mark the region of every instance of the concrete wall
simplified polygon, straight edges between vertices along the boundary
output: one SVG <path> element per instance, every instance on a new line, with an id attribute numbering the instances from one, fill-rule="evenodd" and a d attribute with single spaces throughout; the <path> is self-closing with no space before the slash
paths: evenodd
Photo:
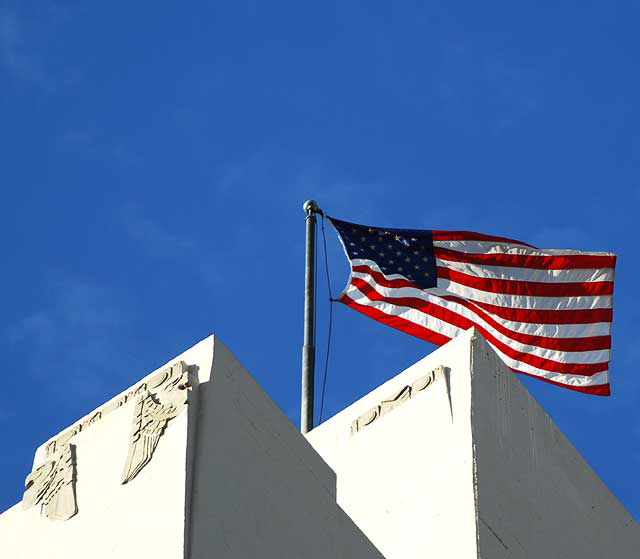
<path id="1" fill-rule="evenodd" d="M 504 364 L 483 339 L 471 329 L 370 393 L 311 432 L 307 437 L 338 475 L 338 502 L 388 559 L 440 557 L 495 559 L 537 558 L 590 559 L 602 558 L 633 559 L 640 557 L 640 528 Z M 437 381 L 354 434 L 349 427 L 360 416 L 368 420 L 367 411 L 440 364 L 450 368 L 450 391 L 445 382 Z"/>
<path id="2" fill-rule="evenodd" d="M 38 506 L 23 511 L 20 502 L 0 516 L 0 557 L 9 559 L 60 558 L 73 559 L 127 557 L 183 558 L 184 541 L 187 434 L 189 427 L 189 417 L 185 412 L 170 422 L 158 445 L 152 460 L 133 481 L 123 486 L 120 482 L 127 455 L 135 403 L 131 400 L 74 436 L 71 442 L 76 445 L 77 467 L 76 489 L 78 513 L 67 521 L 51 520 L 41 515 Z M 213 345 L 209 338 L 178 357 L 196 369 L 210 371 Z M 34 468 L 43 462 L 45 443 L 39 447 L 35 455 Z M 146 377 L 150 378 L 165 367 L 161 367 Z"/>
<path id="3" fill-rule="evenodd" d="M 150 462 L 126 486 L 120 483 L 129 446 L 136 396 L 93 423 L 81 421 L 83 428 L 70 439 L 76 448 L 78 513 L 65 522 L 43 518 L 37 506 L 24 511 L 19 504 L 0 515 L 0 558 L 86 559 L 139 557 L 205 559 L 215 558 L 367 558 L 406 559 L 429 557 L 507 559 L 539 557 L 593 559 L 604 557 L 631 559 L 640 555 L 640 529 L 481 337 L 469 331 L 387 382 L 312 431 L 305 439 L 220 342 L 210 337 L 167 363 L 186 362 L 193 384 L 186 409 L 169 422 Z M 46 461 L 45 442 L 36 452 L 34 468 Z M 98 409 L 104 411 L 123 398 L 119 396 Z M 154 378 L 165 366 L 144 378 Z"/>
<path id="4" fill-rule="evenodd" d="M 309 433 L 307 438 L 337 474 L 338 502 L 371 540 L 387 559 L 401 559 L 435 557 L 475 558 L 477 554 L 471 434 L 470 332 L 434 352 L 353 404 Z M 448 367 L 450 372 L 432 384 L 355 434 L 351 434 L 351 425 L 360 415 L 441 365 Z"/>
<path id="5" fill-rule="evenodd" d="M 191 513 L 191 556 L 195 559 L 222 558 L 374 558 L 382 556 L 341 509 L 335 504 L 335 475 L 280 410 L 257 385 L 225 347 L 216 341 L 210 382 L 203 386 L 200 395 L 196 452 Z"/>
<path id="6" fill-rule="evenodd" d="M 640 558 L 640 528 L 514 375 L 509 372 L 501 361 L 481 337 L 477 335 L 472 346 L 473 433 L 477 468 L 477 487 L 479 522 L 479 556 L 483 559 L 508 559 L 539 557 L 589 559 L 613 558 L 632 559 Z M 576 398 L 590 397 L 576 394 Z"/>
<path id="7" fill-rule="evenodd" d="M 84 428 L 70 440 L 76 447 L 77 465 L 76 489 L 78 513 L 64 522 L 42 517 L 38 506 L 24 511 L 19 503 L 0 516 L 0 557 L 15 559 L 52 558 L 87 559 L 142 557 L 167 558 L 322 558 L 331 557 L 378 558 L 382 557 L 335 502 L 335 475 L 277 407 L 255 383 L 222 344 L 210 337 L 171 361 L 183 360 L 189 367 L 193 383 L 188 406 L 180 415 L 170 420 L 150 462 L 126 486 L 120 483 L 127 455 L 135 407 L 135 397 Z M 45 444 L 37 450 L 34 467 L 45 461 Z M 166 367 L 162 367 L 145 378 L 151 378 Z"/>

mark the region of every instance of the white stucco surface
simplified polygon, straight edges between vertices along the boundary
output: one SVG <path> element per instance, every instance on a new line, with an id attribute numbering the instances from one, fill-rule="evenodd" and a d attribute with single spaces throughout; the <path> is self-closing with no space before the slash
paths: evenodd
<path id="1" fill-rule="evenodd" d="M 640 528 L 628 513 L 524 387 L 515 375 L 511 374 L 487 343 L 479 335 L 472 345 L 472 415 L 473 437 L 477 470 L 477 492 L 479 557 L 483 559 L 520 559 L 543 557 L 578 559 L 637 559 L 640 555 Z M 577 398 L 587 396 L 576 394 Z"/>
<path id="2" fill-rule="evenodd" d="M 512 373 L 504 365 L 480 335 L 470 330 L 388 381 L 309 433 L 307 438 L 337 474 L 337 501 L 388 559 L 411 559 L 421 557 L 454 557 L 458 559 L 549 558 L 584 559 L 599 558 L 634 559 L 640 556 L 640 529 Z M 373 407 L 441 364 L 449 370 L 450 385 L 440 379 L 354 434 L 350 428 L 355 420 Z"/>
<path id="3" fill-rule="evenodd" d="M 258 386 L 226 348 L 216 342 L 211 380 L 201 391 L 198 412 L 198 425 L 190 525 L 191 556 L 195 559 L 216 558 L 297 558 L 321 559 L 332 558 L 374 559 L 383 557 L 335 502 L 335 475 L 283 413 Z"/>
<path id="4" fill-rule="evenodd" d="M 307 438 L 337 474 L 338 502 L 370 538 L 387 559 L 405 559 L 423 557 L 454 557 L 462 559 L 476 557 L 476 538 L 470 410 L 470 352 L 469 335 L 465 334 L 431 354 L 371 392 L 309 433 Z M 351 434 L 351 424 L 357 417 L 441 365 L 448 367 L 450 384 L 445 376 L 355 434 Z"/>
<path id="5" fill-rule="evenodd" d="M 519 382 L 481 337 L 471 330 L 410 367 L 303 437 L 223 344 L 211 336 L 170 361 L 98 409 L 102 417 L 93 412 L 37 448 L 34 469 L 51 458 L 51 440 L 62 446 L 68 433 L 75 450 L 77 513 L 66 521 L 43 517 L 38 506 L 24 510 L 20 503 L 0 515 L 0 558 L 96 559 L 139 557 L 199 559 L 282 558 L 407 559 L 433 557 L 497 559 L 553 558 L 580 559 L 640 557 L 639 527 Z M 125 486 L 121 482 L 135 418 L 141 416 L 139 387 L 152 387 L 159 374 L 180 361 L 188 368 L 191 385 L 187 406 L 170 419 L 150 461 Z"/>
<path id="6" fill-rule="evenodd" d="M 129 445 L 136 399 L 132 396 L 128 401 L 75 434 L 71 439 L 76 451 L 77 472 L 76 489 L 78 513 L 66 521 L 52 520 L 41 515 L 39 505 L 24 511 L 20 503 L 0 515 L 0 557 L 15 559 L 52 558 L 76 559 L 129 558 L 277 558 L 290 557 L 316 559 L 328 557 L 382 558 L 375 548 L 335 502 L 335 474 L 219 341 L 210 337 L 168 362 L 167 366 L 181 360 L 188 366 L 192 384 L 188 406 L 168 423 L 150 462 L 129 483 L 120 484 Z M 36 452 L 34 468 L 46 461 L 46 442 Z M 97 409 L 102 411 L 121 399 L 121 395 Z M 151 378 L 167 368 L 163 366 L 140 381 Z"/>
<path id="7" fill-rule="evenodd" d="M 0 516 L 0 557 L 9 559 L 60 558 L 74 559 L 125 557 L 182 557 L 184 544 L 185 492 L 188 413 L 183 413 L 171 421 L 160 441 L 150 464 L 130 483 L 122 485 L 120 481 L 128 450 L 135 400 L 131 400 L 74 436 L 70 442 L 76 445 L 77 467 L 76 495 L 79 513 L 66 521 L 51 520 L 41 515 L 38 506 L 23 511 L 20 502 Z M 182 359 L 192 367 L 209 372 L 212 358 L 213 342 L 208 338 L 166 364 Z M 43 462 L 45 442 L 35 454 L 34 468 Z M 162 366 L 145 377 L 150 378 L 166 367 Z M 107 401 L 99 410 L 109 406 Z"/>

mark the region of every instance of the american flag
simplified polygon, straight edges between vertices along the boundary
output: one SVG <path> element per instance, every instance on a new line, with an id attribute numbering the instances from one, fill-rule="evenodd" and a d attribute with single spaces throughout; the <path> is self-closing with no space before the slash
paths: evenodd
<path id="1" fill-rule="evenodd" d="M 328 217 L 338 233 L 351 264 L 349 283 L 339 298 L 342 303 L 382 323 L 437 345 L 443 344 L 469 328 L 476 327 L 512 371 L 581 392 L 609 396 L 608 362 L 610 358 L 613 285 L 615 254 L 537 248 L 525 243 L 505 238 L 463 231 L 393 229 L 359 225 Z"/>

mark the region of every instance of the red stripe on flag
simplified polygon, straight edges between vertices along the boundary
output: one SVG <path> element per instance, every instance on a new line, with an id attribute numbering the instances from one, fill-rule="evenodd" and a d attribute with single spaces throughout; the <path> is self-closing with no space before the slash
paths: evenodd
<path id="1" fill-rule="evenodd" d="M 439 346 L 443 345 L 452 339 L 451 338 L 405 319 L 401 317 L 388 315 L 375 308 L 357 303 L 344 293 L 339 299 L 339 301 L 365 315 L 377 321 L 414 336 Z"/>
<path id="2" fill-rule="evenodd" d="M 534 246 L 524 242 L 507 238 L 488 235 L 473 232 L 463 231 L 432 230 L 432 237 L 433 241 L 494 241 L 500 243 L 505 243 L 518 244 L 532 248 L 536 248 Z"/>
<path id="3" fill-rule="evenodd" d="M 373 319 L 421 339 L 428 341 L 437 345 L 443 345 L 448 342 L 450 338 L 407 320 L 400 317 L 392 317 L 372 307 L 359 304 L 349 297 L 343 294 L 340 298 L 341 302 L 359 312 Z M 610 395 L 610 385 L 576 386 L 558 382 L 530 373 L 526 373 L 513 368 L 509 368 L 515 373 L 520 374 L 541 380 L 551 384 L 564 387 L 579 392 L 597 395 L 606 396 Z"/>
<path id="4" fill-rule="evenodd" d="M 369 266 L 363 265 L 352 266 L 353 272 L 365 273 L 371 275 L 377 283 L 386 287 L 397 288 L 407 287 L 421 289 L 412 282 L 403 278 L 391 279 L 386 278 L 382 273 L 372 270 Z"/>
<path id="5" fill-rule="evenodd" d="M 615 266 L 616 256 L 574 255 L 554 255 L 550 256 L 502 253 L 487 253 L 483 254 L 465 253 L 440 247 L 434 247 L 434 255 L 439 259 L 444 260 L 489 266 L 513 267 L 554 270 L 559 269 L 588 269 L 611 268 Z"/>
<path id="6" fill-rule="evenodd" d="M 605 396 L 610 396 L 610 383 L 600 385 L 580 386 L 565 384 L 530 373 L 517 370 L 513 368 L 509 368 L 512 372 L 546 382 L 553 385 L 569 389 L 575 391 L 594 395 Z"/>
<path id="7" fill-rule="evenodd" d="M 612 321 L 612 309 L 608 308 L 560 310 L 542 310 L 504 307 L 474 300 L 473 304 L 484 309 L 488 312 L 510 321 L 536 324 L 580 324 L 605 323 Z M 453 295 L 449 296 L 442 296 L 442 298 L 447 300 L 458 301 L 459 297 Z"/>
<path id="8" fill-rule="evenodd" d="M 612 309 L 608 308 L 562 310 L 544 310 L 504 307 L 478 301 L 472 303 L 488 312 L 510 321 L 538 324 L 586 324 L 612 321 Z M 375 282 L 384 287 L 395 288 L 409 287 L 419 289 L 415 284 L 405 279 L 388 279 L 381 273 L 365 265 L 352 266 L 354 272 L 370 274 Z M 459 297 L 453 295 L 440 297 L 447 300 L 458 301 Z"/>
<path id="9" fill-rule="evenodd" d="M 597 336 L 578 338 L 564 338 L 548 337 L 519 333 L 504 326 L 470 302 L 461 298 L 451 298 L 450 300 L 468 309 L 502 334 L 511 339 L 520 343 L 558 351 L 588 351 L 610 349 L 611 336 Z M 417 297 L 386 297 L 377 292 L 371 285 L 361 278 L 353 278 L 351 284 L 372 300 L 384 301 L 393 304 L 412 308 L 439 318 L 448 322 L 450 321 L 438 315 L 436 309 L 443 309 L 441 307 Z"/>
<path id="10" fill-rule="evenodd" d="M 533 282 L 485 278 L 469 275 L 442 267 L 437 267 L 438 278 L 446 279 L 465 286 L 484 291 L 509 295 L 571 297 L 601 295 L 611 295 L 613 291 L 613 281 L 555 283 Z"/>
<path id="11" fill-rule="evenodd" d="M 517 350 L 496 338 L 482 326 L 465 317 L 447 309 L 420 300 L 423 306 L 417 310 L 446 322 L 463 330 L 466 330 L 475 326 L 482 335 L 502 352 L 513 359 L 542 370 L 564 374 L 571 374 L 583 376 L 590 376 L 608 369 L 607 362 L 587 364 L 579 363 L 567 363 L 544 358 Z M 404 328 L 405 321 L 414 326 L 416 325 L 402 318 L 402 322 L 397 322 L 398 317 L 379 312 L 388 319 L 384 320 L 376 319 L 395 328 L 424 339 L 421 335 Z M 369 286 L 374 297 L 379 301 L 394 305 L 394 299 L 382 296 Z M 431 330 L 420 325 L 420 327 L 432 332 Z M 368 314 L 362 310 L 363 314 Z"/>

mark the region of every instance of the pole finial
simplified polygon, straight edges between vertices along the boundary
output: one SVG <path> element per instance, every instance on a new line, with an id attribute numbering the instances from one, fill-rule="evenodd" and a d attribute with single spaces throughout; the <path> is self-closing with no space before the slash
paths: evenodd
<path id="1" fill-rule="evenodd" d="M 310 215 L 313 213 L 318 213 L 322 215 L 323 213 L 322 211 L 315 200 L 308 200 L 304 202 L 303 206 L 303 210 L 306 214 Z"/>

